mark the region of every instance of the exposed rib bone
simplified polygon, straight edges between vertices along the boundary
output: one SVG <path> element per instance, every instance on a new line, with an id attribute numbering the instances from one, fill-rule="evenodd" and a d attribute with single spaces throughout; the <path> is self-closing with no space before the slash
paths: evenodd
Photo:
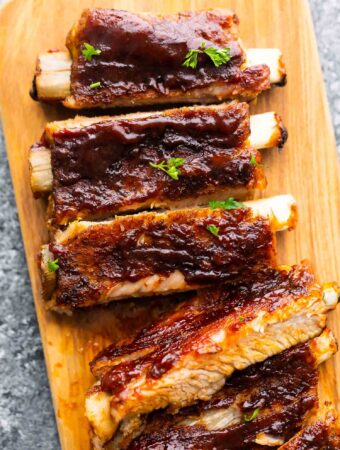
<path id="1" fill-rule="evenodd" d="M 53 176 L 52 172 L 51 161 L 51 153 L 49 149 L 45 147 L 40 147 L 34 151 L 30 150 L 29 160 L 30 174 L 30 178 L 31 186 L 33 193 L 38 193 L 42 194 L 49 193 L 52 189 Z"/>
<path id="2" fill-rule="evenodd" d="M 250 146 L 259 149 L 264 149 L 276 147 L 281 147 L 281 144 L 284 143 L 287 137 L 287 132 L 282 123 L 281 119 L 279 115 L 273 112 L 266 112 L 268 113 L 258 114 L 250 116 L 250 125 L 251 133 L 249 139 Z"/>
<path id="3" fill-rule="evenodd" d="M 58 52 L 51 52 L 40 54 L 37 60 L 35 82 L 36 92 L 39 100 L 53 101 L 53 100 L 57 101 L 61 100 L 70 95 L 70 83 L 71 67 L 72 61 L 68 52 L 56 51 Z"/>
<path id="4" fill-rule="evenodd" d="M 247 59 L 247 66 L 252 66 L 262 64 L 266 64 L 270 69 L 270 80 L 271 84 L 283 85 L 286 81 L 286 72 L 285 67 L 283 61 L 283 56 L 281 50 L 272 48 L 271 49 L 251 48 L 246 51 Z"/>

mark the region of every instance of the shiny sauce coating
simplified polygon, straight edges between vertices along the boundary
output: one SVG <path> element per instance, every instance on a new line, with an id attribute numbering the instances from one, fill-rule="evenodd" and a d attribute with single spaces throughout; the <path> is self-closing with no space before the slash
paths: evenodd
<path id="1" fill-rule="evenodd" d="M 92 225 L 70 237 L 64 242 L 52 241 L 49 247 L 55 258 L 58 258 L 59 269 L 56 273 L 57 282 L 55 297 L 57 304 L 73 307 L 95 304 L 119 283 L 126 281 L 134 282 L 153 275 L 158 274 L 165 278 L 176 271 L 181 271 L 188 287 L 202 286 L 241 278 L 256 270 L 275 263 L 274 236 L 269 219 L 253 215 L 249 207 L 229 210 L 203 208 L 197 209 L 179 210 L 161 214 L 147 213 L 120 217 L 112 221 Z M 213 235 L 207 228 L 210 224 L 219 228 L 218 236 Z"/>
<path id="2" fill-rule="evenodd" d="M 242 103 L 214 109 L 202 107 L 194 109 L 185 108 L 138 119 L 119 119 L 100 122 L 80 128 L 62 129 L 53 133 L 52 139 L 43 138 L 43 143 L 51 149 L 51 160 L 53 175 L 53 219 L 56 224 L 63 224 L 78 218 L 91 218 L 106 217 L 122 211 L 148 207 L 154 203 L 169 204 L 185 200 L 190 206 L 190 200 L 203 195 L 212 194 L 218 189 L 250 189 L 255 188 L 263 173 L 249 161 L 254 153 L 260 161 L 260 155 L 246 145 L 250 130 L 248 104 Z M 184 164 L 179 167 L 180 175 L 176 181 L 166 173 L 150 165 L 167 161 L 171 158 L 183 158 Z"/>
<path id="3" fill-rule="evenodd" d="M 121 345 L 113 345 L 103 350 L 91 364 L 92 371 L 97 376 L 101 377 L 102 389 L 112 391 L 117 396 L 125 388 L 128 382 L 143 371 L 147 377 L 155 379 L 159 378 L 172 368 L 178 359 L 186 354 L 198 351 L 196 346 L 204 334 L 215 326 L 220 326 L 232 333 L 236 331 L 247 323 L 255 318 L 259 311 L 271 311 L 278 308 L 293 299 L 308 294 L 308 289 L 315 279 L 304 267 L 294 267 L 289 273 L 272 269 L 263 269 L 252 275 L 249 280 L 202 290 L 197 294 L 191 294 L 192 298 L 188 299 L 173 312 L 167 313 L 151 326 L 141 331 L 132 342 Z M 261 382 L 256 370 L 247 370 L 241 377 L 237 376 L 239 386 L 234 388 L 236 381 L 232 381 L 231 388 L 228 383 L 226 387 L 230 400 L 235 394 L 235 389 L 247 387 Z M 263 407 L 265 401 L 269 401 L 271 395 L 268 389 L 266 399 L 264 394 L 260 400 L 255 394 L 243 407 L 245 411 L 254 409 L 259 401 Z M 110 362 L 125 355 L 131 355 L 145 350 L 149 350 L 146 355 L 109 367 Z M 212 401 L 206 403 L 206 407 L 225 407 L 225 396 L 220 400 L 217 393 Z M 273 367 L 269 368 L 270 362 L 261 365 L 263 374 L 266 370 L 268 375 L 273 371 Z M 101 367 L 100 372 L 96 371 L 98 363 Z M 287 378 L 287 385 L 294 385 Z M 224 325 L 218 325 L 222 319 Z"/>
<path id="4" fill-rule="evenodd" d="M 323 420 L 318 420 L 311 425 L 305 428 L 300 434 L 285 445 L 284 450 L 340 450 L 340 432 L 339 425 L 332 426 L 331 424 L 326 424 Z"/>
<path id="5" fill-rule="evenodd" d="M 207 87 L 215 83 L 230 87 L 230 96 L 244 93 L 246 97 L 250 95 L 256 96 L 261 91 L 269 88 L 269 70 L 267 66 L 256 66 L 242 70 L 245 60 L 245 56 L 238 40 L 237 17 L 233 14 L 222 10 L 194 12 L 184 12 L 171 16 L 140 15 L 125 11 L 102 9 L 85 10 L 77 26 L 68 36 L 67 44 L 73 59 L 71 78 L 71 92 L 79 106 L 110 105 L 115 98 L 135 96 L 170 96 L 174 93 L 185 92 L 198 88 Z M 226 48 L 230 49 L 231 60 L 217 68 L 206 54 L 199 54 L 197 67 L 193 69 L 182 65 L 189 50 L 200 48 L 203 41 L 207 47 Z M 93 57 L 89 62 L 82 54 L 84 43 L 88 43 L 101 51 L 100 55 Z M 101 82 L 100 88 L 90 88 L 91 84 Z"/>

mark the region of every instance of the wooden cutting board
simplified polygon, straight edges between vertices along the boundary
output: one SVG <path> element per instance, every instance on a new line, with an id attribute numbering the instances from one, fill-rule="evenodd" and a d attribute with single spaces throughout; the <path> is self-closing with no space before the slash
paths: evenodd
<path id="1" fill-rule="evenodd" d="M 263 95 L 253 109 L 258 112 L 273 110 L 281 114 L 289 131 L 288 143 L 283 152 L 268 151 L 265 157 L 269 184 L 265 195 L 292 193 L 298 200 L 300 220 L 296 231 L 282 234 L 278 242 L 280 262 L 294 263 L 306 258 L 312 261 L 322 281 L 340 280 L 340 218 L 339 171 L 334 140 L 308 4 L 302 0 L 212 0 L 208 1 L 110 0 L 13 0 L 5 5 L 0 13 L 0 102 L 8 155 L 34 296 L 62 448 L 66 450 L 89 450 L 88 427 L 83 408 L 84 393 L 92 381 L 87 364 L 102 346 L 132 333 L 158 314 L 158 309 L 169 305 L 155 306 L 153 301 L 126 302 L 77 313 L 70 317 L 45 312 L 42 302 L 36 256 L 40 246 L 47 238 L 44 220 L 45 206 L 42 201 L 34 200 L 30 190 L 27 157 L 29 146 L 40 138 L 45 122 L 72 116 L 72 112 L 58 107 L 40 105 L 31 100 L 28 94 L 35 64 L 36 54 L 47 49 L 63 48 L 67 31 L 78 18 L 83 8 L 97 6 L 143 11 L 167 12 L 214 7 L 232 7 L 241 19 L 241 35 L 247 47 L 280 47 L 284 53 L 288 74 L 288 85 Z M 340 354 L 322 367 L 321 388 L 323 398 L 332 399 L 340 409 Z M 340 330 L 335 313 L 331 313 L 329 324 L 340 340 Z M 340 319 L 340 307 L 337 314 Z"/>

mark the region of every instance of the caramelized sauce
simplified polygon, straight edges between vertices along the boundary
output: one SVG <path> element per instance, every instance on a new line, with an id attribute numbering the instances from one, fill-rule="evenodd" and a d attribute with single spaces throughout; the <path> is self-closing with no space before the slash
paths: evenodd
<path id="1" fill-rule="evenodd" d="M 242 71 L 241 67 L 244 62 L 245 57 L 238 41 L 237 30 L 238 19 L 235 15 L 224 11 L 187 12 L 172 16 L 156 17 L 138 15 L 125 11 L 103 9 L 85 10 L 75 34 L 71 33 L 68 38 L 68 47 L 73 57 L 71 81 L 71 92 L 79 105 L 111 105 L 113 98 L 145 95 L 150 97 L 155 96 L 169 96 L 174 92 L 184 92 L 218 83 L 231 86 L 230 93 L 253 91 L 253 95 L 269 87 L 269 71 L 267 66 L 259 66 Z M 231 61 L 216 68 L 206 54 L 199 54 L 196 69 L 186 68 L 182 64 L 189 49 L 198 49 L 204 40 L 206 47 L 230 48 Z M 91 61 L 86 61 L 81 52 L 86 41 L 102 52 L 99 56 L 93 57 Z M 90 85 L 101 81 L 100 89 L 91 89 Z"/>
<path id="2" fill-rule="evenodd" d="M 317 390 L 318 374 L 313 355 L 310 351 L 309 344 L 305 343 L 294 347 L 264 361 L 254 365 L 243 371 L 235 372 L 227 381 L 223 389 L 214 395 L 210 400 L 205 402 L 201 401 L 192 407 L 184 408 L 176 415 L 172 416 L 163 411 L 156 411 L 148 416 L 146 427 L 142 435 L 130 444 L 129 450 L 158 448 L 158 450 L 174 448 L 178 449 L 231 450 L 249 450 L 274 448 L 255 444 L 256 435 L 260 433 L 267 433 L 286 441 L 300 429 L 304 417 L 317 403 Z M 214 409 L 227 408 L 236 401 L 237 395 L 241 395 L 247 399 L 239 405 L 244 412 L 252 411 L 256 408 L 260 408 L 260 413 L 254 420 L 233 425 L 221 430 L 210 431 L 200 425 L 186 426 L 180 425 L 181 421 L 188 417 L 198 417 L 205 411 Z"/>
<path id="3" fill-rule="evenodd" d="M 183 109 L 171 113 L 145 118 L 129 120 L 124 119 L 101 122 L 78 129 L 64 129 L 53 134 L 53 142 L 46 142 L 46 137 L 44 144 L 50 146 L 52 156 L 54 217 L 57 224 L 80 218 L 104 217 L 124 209 L 135 208 L 139 205 L 149 205 L 154 202 L 163 203 L 179 201 L 213 193 L 217 188 L 250 188 L 257 184 L 257 170 L 250 162 L 251 155 L 254 150 L 243 147 L 249 135 L 249 117 L 247 104 L 234 104 L 222 109 L 199 108 L 195 110 Z M 185 162 L 180 168 L 181 173 L 178 180 L 174 180 L 165 173 L 150 166 L 150 163 L 159 163 L 174 157 L 184 158 Z"/>
<path id="4" fill-rule="evenodd" d="M 95 374 L 97 363 L 105 363 L 120 357 L 144 350 L 148 350 L 147 355 L 116 365 L 112 369 L 108 369 L 101 380 L 102 388 L 113 392 L 116 396 L 123 391 L 129 381 L 144 371 L 147 377 L 157 379 L 170 370 L 179 358 L 187 353 L 199 351 L 197 344 L 200 337 L 223 318 L 225 322 L 223 328 L 231 330 L 235 324 L 239 327 L 255 317 L 259 310 L 273 310 L 296 296 L 307 295 L 308 288 L 314 277 L 303 268 L 294 268 L 289 273 L 266 269 L 252 275 L 250 280 L 202 290 L 197 294 L 188 294 L 187 300 L 173 312 L 168 313 L 148 328 L 141 331 L 133 342 L 123 345 L 113 345 L 102 351 L 91 364 L 92 369 Z M 294 392 L 295 396 L 309 385 L 309 376 L 301 376 L 307 383 L 296 384 L 289 370 L 284 377 L 282 366 L 287 360 L 294 373 L 301 373 L 299 364 L 308 364 L 306 349 L 298 353 L 298 347 L 292 357 L 286 352 L 275 359 L 270 359 L 234 376 L 227 384 L 221 398 L 218 393 L 210 402 L 200 404 L 199 408 L 207 409 L 226 406 L 225 402 L 230 402 L 236 394 L 238 389 L 245 389 L 260 383 L 263 377 L 275 376 L 281 382 L 280 395 L 286 398 L 289 405 L 289 392 Z M 264 388 L 260 394 L 253 394 L 242 407 L 246 411 L 265 407 L 279 386 L 273 384 Z M 245 321 L 239 320 L 242 315 Z M 286 394 L 282 386 L 286 386 Z"/>
<path id="5" fill-rule="evenodd" d="M 319 420 L 314 423 L 303 430 L 303 432 L 285 446 L 285 450 L 340 450 L 340 430 L 335 426 L 333 431 L 330 425 L 325 424 L 323 421 Z"/>
<path id="6" fill-rule="evenodd" d="M 188 285 L 208 285 L 231 280 L 245 276 L 253 271 L 274 263 L 274 251 L 273 234 L 269 221 L 261 217 L 253 217 L 250 208 L 242 208 L 230 211 L 202 209 L 191 209 L 163 214 L 146 213 L 123 217 L 104 224 L 96 224 L 70 238 L 64 244 L 50 243 L 50 249 L 59 262 L 57 274 L 56 303 L 77 306 L 94 304 L 118 283 L 125 281 L 133 282 L 155 274 L 167 277 L 176 270 L 183 274 Z M 207 226 L 212 224 L 219 227 L 219 236 L 214 236 L 207 230 Z"/>

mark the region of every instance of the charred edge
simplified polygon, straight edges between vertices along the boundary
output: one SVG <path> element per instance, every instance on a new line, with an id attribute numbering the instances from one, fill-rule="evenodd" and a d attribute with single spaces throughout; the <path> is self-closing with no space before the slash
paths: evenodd
<path id="1" fill-rule="evenodd" d="M 280 69 L 280 70 L 282 77 L 279 82 L 275 83 L 275 86 L 282 87 L 286 85 L 287 83 L 287 74 L 285 65 L 282 55 L 281 56 L 278 63 L 279 63 Z"/>
<path id="2" fill-rule="evenodd" d="M 284 124 L 283 123 L 281 116 L 275 113 L 275 117 L 277 121 L 280 132 L 280 137 L 278 141 L 277 147 L 280 149 L 282 149 L 286 143 L 288 138 L 288 131 Z"/>
<path id="3" fill-rule="evenodd" d="M 281 80 L 273 85 L 279 87 L 284 87 L 287 83 L 287 75 L 288 74 L 284 73 Z"/>
<path id="4" fill-rule="evenodd" d="M 39 101 L 38 94 L 36 83 L 36 75 L 34 75 L 34 78 L 33 78 L 31 87 L 29 91 L 29 94 L 31 98 L 35 101 Z"/>

